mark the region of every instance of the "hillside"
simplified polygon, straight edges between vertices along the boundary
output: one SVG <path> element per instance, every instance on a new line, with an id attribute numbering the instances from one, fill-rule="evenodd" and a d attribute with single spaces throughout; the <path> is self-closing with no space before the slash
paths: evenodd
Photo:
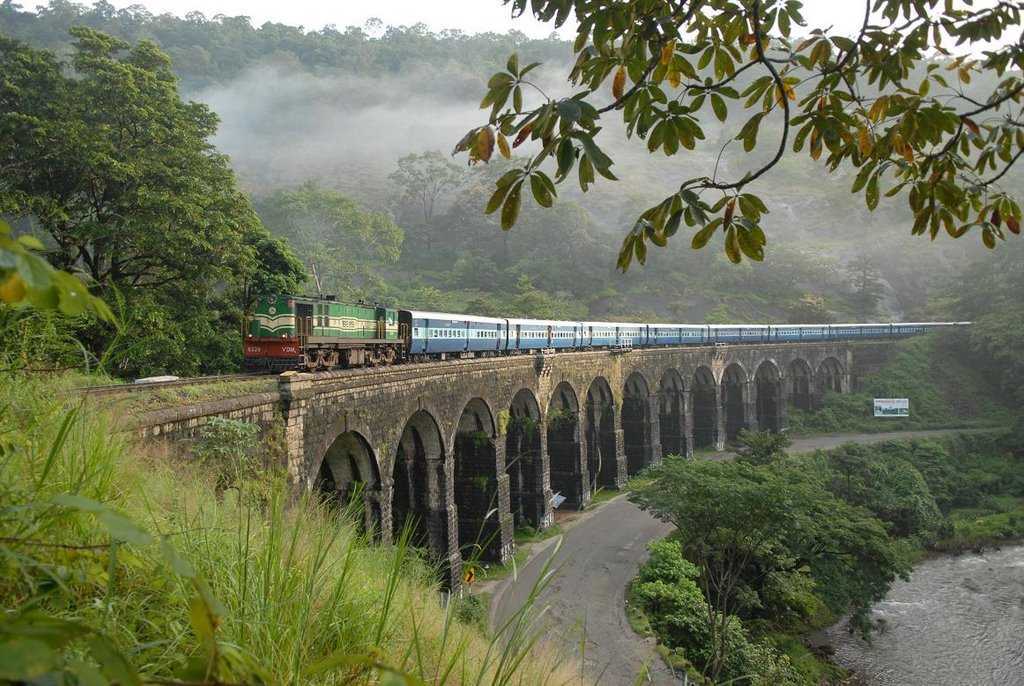
<path id="1" fill-rule="evenodd" d="M 584 197 L 571 181 L 563 185 L 555 210 L 542 210 L 529 203 L 516 230 L 505 236 L 480 210 L 499 171 L 443 162 L 455 141 L 480 118 L 476 106 L 489 76 L 515 50 L 524 61 L 542 61 L 537 83 L 548 93 L 565 93 L 569 44 L 556 40 L 531 40 L 519 33 L 467 35 L 457 32 L 432 33 L 420 26 L 305 29 L 275 24 L 254 27 L 243 17 L 153 16 L 140 8 L 117 10 L 100 2 L 91 8 L 55 1 L 32 14 L 6 2 L 0 9 L 0 32 L 62 54 L 69 52 L 68 28 L 84 24 L 133 42 L 153 39 L 170 57 L 184 96 L 209 104 L 222 120 L 215 144 L 230 156 L 243 188 L 252 195 L 270 229 L 294 240 L 294 231 L 274 218 L 273 194 L 313 181 L 326 191 L 339 193 L 366 210 L 385 212 L 402 232 L 392 255 L 345 268 L 320 253 L 358 240 L 322 211 L 313 211 L 306 224 L 321 224 L 300 256 L 308 265 L 316 260 L 330 292 L 411 306 L 566 317 L 621 317 L 693 321 L 782 321 L 813 317 L 843 320 L 921 318 L 934 306 L 936 289 L 984 251 L 973 238 L 932 243 L 909 237 L 906 209 L 892 201 L 872 213 L 847 192 L 853 178 L 829 178 L 811 162 L 788 162 L 760 185 L 758 192 L 770 199 L 768 258 L 764 264 L 731 267 L 713 251 L 691 252 L 685 237 L 652 257 L 649 266 L 620 276 L 613 269 L 615 249 L 638 212 L 656 199 L 679 177 L 679 161 L 649 156 L 643 146 L 623 142 L 620 125 L 610 119 L 604 139 L 616 160 L 617 183 L 603 182 Z M 412 166 L 404 156 L 440 151 L 431 164 L 443 166 L 451 182 L 434 189 L 430 213 L 393 173 Z M 725 139 L 717 125 L 709 125 L 707 140 L 685 159 L 686 167 L 712 169 Z M 723 172 L 737 171 L 753 162 L 729 145 L 719 164 Z M 857 264 L 867 264 L 868 283 L 857 280 Z"/>

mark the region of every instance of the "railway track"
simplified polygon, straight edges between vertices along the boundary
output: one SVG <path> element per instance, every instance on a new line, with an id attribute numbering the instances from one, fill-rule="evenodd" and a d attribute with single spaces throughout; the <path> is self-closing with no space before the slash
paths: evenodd
<path id="1" fill-rule="evenodd" d="M 129 383 L 86 387 L 80 387 L 72 390 L 82 395 L 99 397 L 184 387 L 208 385 L 236 381 L 251 380 L 270 377 L 276 375 L 273 373 L 241 373 L 233 374 L 179 378 L 173 380 Z"/>
<path id="2" fill-rule="evenodd" d="M 280 372 L 252 372 L 243 373 L 181 378 L 163 381 L 140 382 L 86 387 L 80 387 L 72 390 L 83 395 L 98 397 L 184 387 L 210 385 L 218 383 L 276 377 Z M 362 372 L 384 369 L 400 371 L 412 368 L 421 369 L 470 362 L 479 362 L 493 358 L 467 358 L 445 361 L 438 360 L 426 362 L 407 363 L 377 367 L 363 367 L 312 372 L 318 375 L 322 374 L 324 379 L 339 378 L 339 375 L 358 375 Z M 660 350 L 671 349 L 692 350 L 698 348 L 718 349 L 727 347 L 732 348 L 755 347 L 766 344 L 760 343 L 716 343 L 703 346 L 666 346 L 655 348 L 641 348 L 640 350 Z M 607 352 L 613 354 L 619 354 L 636 350 L 632 348 L 623 348 L 618 347 L 582 351 L 569 350 L 556 352 L 560 355 L 585 354 L 595 352 Z M 555 354 L 555 349 L 546 349 L 513 354 L 509 359 L 517 359 L 533 357 L 538 353 Z M 800 344 L 806 346 L 830 341 L 807 341 Z M 780 342 L 783 344 L 795 342 Z"/>

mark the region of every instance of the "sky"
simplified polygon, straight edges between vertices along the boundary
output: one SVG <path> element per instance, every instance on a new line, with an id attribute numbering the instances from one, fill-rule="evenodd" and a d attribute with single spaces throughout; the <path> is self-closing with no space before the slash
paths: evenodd
<path id="1" fill-rule="evenodd" d="M 386 25 L 408 25 L 423 23 L 433 30 L 458 29 L 471 33 L 490 31 L 503 33 L 513 28 L 532 37 L 545 37 L 552 32 L 552 25 L 537 21 L 527 13 L 518 19 L 512 20 L 510 6 L 502 4 L 501 0 L 376 0 L 369 2 L 362 0 L 291 0 L 285 3 L 278 0 L 113 0 L 111 4 L 121 8 L 131 5 L 142 5 L 155 14 L 169 12 L 180 16 L 195 9 L 210 17 L 218 14 L 249 16 L 257 26 L 267 21 L 303 26 L 308 29 L 318 29 L 329 23 L 339 27 L 364 25 L 368 19 L 376 17 Z M 832 27 L 844 33 L 853 33 L 859 26 L 862 10 L 859 3 L 848 0 L 805 0 L 805 17 L 811 26 Z M 558 33 L 567 39 L 573 29 L 567 25 Z"/>

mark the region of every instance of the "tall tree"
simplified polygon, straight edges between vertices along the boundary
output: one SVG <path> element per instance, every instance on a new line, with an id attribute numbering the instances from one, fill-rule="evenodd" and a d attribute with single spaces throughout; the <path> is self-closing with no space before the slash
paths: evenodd
<path id="1" fill-rule="evenodd" d="M 397 214 L 402 223 L 426 250 L 427 255 L 433 254 L 435 246 L 435 237 L 444 228 L 434 223 L 439 211 L 447 209 L 456 193 L 466 180 L 465 170 L 436 151 L 429 151 L 424 153 L 406 155 L 398 160 L 396 170 L 390 174 L 389 180 L 397 186 L 401 194 Z"/>
<path id="2" fill-rule="evenodd" d="M 253 256 L 244 246 L 244 236 L 258 221 L 237 189 L 226 159 L 208 143 L 216 128 L 218 118 L 205 106 L 181 101 L 168 59 L 152 43 L 141 43 L 134 47 L 90 29 L 73 29 L 77 42 L 70 77 L 53 56 L 0 39 L 0 64 L 6 76 L 0 88 L 3 115 L 0 119 L 0 211 L 15 215 L 31 215 L 53 242 L 52 259 L 59 267 L 84 269 L 99 286 L 158 286 L 204 275 L 229 273 L 241 260 L 251 265 Z"/>
<path id="3" fill-rule="evenodd" d="M 1024 406 L 1024 343 L 1024 272 L 1024 245 L 1016 245 L 996 256 L 996 261 L 978 261 L 970 265 L 963 275 L 948 285 L 949 310 L 959 318 L 972 320 L 972 326 L 963 335 L 964 356 L 971 358 L 971 363 L 986 371 L 995 385 L 1019 407 Z"/>
<path id="4" fill-rule="evenodd" d="M 264 222 L 278 235 L 287 238 L 311 273 L 314 263 L 324 285 L 331 293 L 347 298 L 366 297 L 374 290 L 374 281 L 380 277 L 380 268 L 398 260 L 404 234 L 385 213 L 368 210 L 339 192 L 325 188 L 312 181 L 293 189 L 281 190 L 257 201 L 257 209 Z"/>
<path id="5" fill-rule="evenodd" d="M 145 40 L 134 46 L 90 29 L 75 28 L 75 51 L 68 66 L 52 56 L 0 36 L 0 214 L 26 219 L 36 232 L 45 238 L 50 259 L 58 268 L 83 272 L 101 293 L 120 303 L 125 326 L 134 338 L 130 352 L 125 339 L 118 339 L 119 367 L 126 373 L 160 370 L 189 372 L 230 368 L 240 355 L 239 318 L 251 294 L 247 286 L 259 272 L 294 283 L 297 267 L 286 246 L 271 240 L 239 189 L 226 159 L 210 144 L 218 119 L 206 106 L 182 101 L 167 56 Z M 203 360 L 200 348 L 189 336 L 206 336 L 220 347 L 215 360 Z M 112 332 L 92 327 L 87 333 L 88 342 L 98 351 L 110 344 Z M 175 343 L 171 346 L 146 343 L 152 335 Z"/>
<path id="6" fill-rule="evenodd" d="M 850 278 L 850 285 L 852 290 L 851 301 L 855 314 L 863 321 L 867 321 L 871 319 L 877 314 L 879 305 L 885 294 L 886 288 L 874 263 L 870 258 L 862 255 L 852 260 L 846 268 Z"/>
<path id="7" fill-rule="evenodd" d="M 784 537 L 795 521 L 796 503 L 786 484 L 769 471 L 741 463 L 731 464 L 671 459 L 652 469 L 653 481 L 630 494 L 630 499 L 659 518 L 674 525 L 683 549 L 700 571 L 700 582 L 708 603 L 706 620 L 713 648 L 707 671 L 712 680 L 717 679 L 726 661 L 728 646 L 726 641 L 728 624 L 741 603 L 744 576 L 758 558 L 772 556 L 785 547 Z"/>
<path id="8" fill-rule="evenodd" d="M 504 156 L 528 139 L 535 142 L 531 157 L 499 180 L 486 211 L 500 211 L 505 230 L 516 223 L 526 187 L 539 205 L 551 206 L 557 187 L 575 169 L 584 192 L 599 175 L 614 181 L 613 160 L 596 142 L 606 113 L 620 114 L 628 136 L 642 139 L 650 151 L 672 156 L 704 139 L 708 114 L 727 124 L 736 110 L 751 110 L 726 141 L 739 141 L 748 154 L 756 149 L 760 131 L 772 134 L 769 158 L 751 154 L 748 167 L 729 179 L 717 168 L 680 181 L 679 190 L 641 214 L 623 241 L 617 263 L 621 269 L 646 260 L 648 243 L 663 247 L 684 223 L 696 229 L 691 246 L 703 248 L 721 228 L 725 253 L 734 262 L 763 259 L 766 236 L 760 224 L 769 206 L 751 191 L 791 150 L 823 161 L 829 172 L 846 166 L 858 170 L 853 188 L 873 211 L 882 195 L 906 194 L 915 234 L 960 236 L 973 230 L 990 249 L 1008 233 L 1019 234 L 1020 205 L 1000 184 L 1024 152 L 1024 77 L 1024 40 L 1018 36 L 1024 2 L 1000 2 L 983 8 L 952 0 L 863 0 L 863 24 L 853 38 L 805 26 L 800 3 L 792 0 L 628 0 L 612 3 L 577 0 L 503 0 L 518 15 L 529 9 L 538 18 L 560 27 L 574 12 L 577 23 L 574 64 L 568 77 L 576 91 L 555 99 L 536 86 L 536 63 L 521 65 L 515 53 L 491 79 L 480 107 L 491 108 L 488 122 L 467 132 L 454 149 L 468 152 L 471 162 L 490 160 L 496 148 Z M 977 77 L 989 77 L 996 85 L 988 92 L 969 90 Z M 525 104 L 526 88 L 540 96 L 536 107 Z M 554 174 L 541 168 L 551 158 Z"/>

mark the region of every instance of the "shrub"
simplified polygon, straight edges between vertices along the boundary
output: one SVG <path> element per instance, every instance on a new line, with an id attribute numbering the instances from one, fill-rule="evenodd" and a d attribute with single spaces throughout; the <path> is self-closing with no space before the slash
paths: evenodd
<path id="1" fill-rule="evenodd" d="M 260 427 L 252 423 L 230 418 L 212 417 L 202 427 L 192 451 L 201 467 L 208 470 L 215 475 L 216 489 L 218 495 L 227 489 L 236 487 L 247 481 L 260 478 L 262 465 L 258 457 L 258 437 L 260 433 Z"/>
<path id="2" fill-rule="evenodd" d="M 458 621 L 466 625 L 475 627 L 484 633 L 488 633 L 488 609 L 481 597 L 467 592 L 452 598 L 452 613 Z"/>
<path id="3" fill-rule="evenodd" d="M 785 450 L 791 445 L 792 441 L 786 434 L 767 431 L 755 432 L 742 429 L 737 436 L 740 447 L 737 451 L 737 460 L 758 465 L 768 464 L 785 455 Z"/>

